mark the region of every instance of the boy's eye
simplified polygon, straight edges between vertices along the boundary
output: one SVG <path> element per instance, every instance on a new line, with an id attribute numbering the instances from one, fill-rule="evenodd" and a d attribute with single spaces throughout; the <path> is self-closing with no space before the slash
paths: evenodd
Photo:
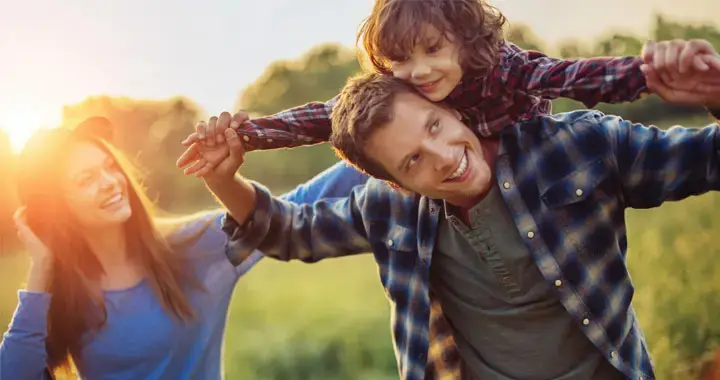
<path id="1" fill-rule="evenodd" d="M 430 132 L 433 133 L 437 131 L 440 128 L 439 121 L 437 121 L 431 125 L 430 128 Z"/>
<path id="2" fill-rule="evenodd" d="M 431 54 L 436 52 L 440 50 L 440 46 L 439 45 L 435 45 L 430 47 L 427 49 L 427 52 Z"/>

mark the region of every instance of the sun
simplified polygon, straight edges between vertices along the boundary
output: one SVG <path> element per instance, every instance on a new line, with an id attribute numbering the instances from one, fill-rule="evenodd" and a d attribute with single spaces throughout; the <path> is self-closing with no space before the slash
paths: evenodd
<path id="1" fill-rule="evenodd" d="M 0 113 L 0 127 L 8 137 L 10 141 L 11 147 L 14 153 L 19 153 L 25 144 L 35 132 L 42 127 L 42 119 L 37 113 L 29 112 L 29 108 L 25 109 L 19 108 L 14 108 L 10 113 Z"/>

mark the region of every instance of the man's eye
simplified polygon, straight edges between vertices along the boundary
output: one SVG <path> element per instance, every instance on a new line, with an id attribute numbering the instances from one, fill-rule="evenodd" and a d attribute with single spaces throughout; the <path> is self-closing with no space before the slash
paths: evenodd
<path id="1" fill-rule="evenodd" d="M 436 121 L 435 123 L 431 125 L 430 130 L 431 134 L 432 133 L 436 132 L 439 128 L 440 127 L 439 122 L 440 121 Z"/>
<path id="2" fill-rule="evenodd" d="M 408 162 L 408 163 L 407 167 L 410 168 L 414 166 L 419 160 L 420 157 L 419 154 L 415 154 L 417 155 L 412 156 Z"/>

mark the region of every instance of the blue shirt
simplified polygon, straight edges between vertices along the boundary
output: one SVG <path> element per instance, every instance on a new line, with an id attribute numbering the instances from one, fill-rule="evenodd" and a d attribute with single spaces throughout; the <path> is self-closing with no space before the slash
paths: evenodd
<path id="1" fill-rule="evenodd" d="M 625 262 L 627 243 L 624 213 L 626 208 L 648 208 L 720 188 L 720 136 L 718 124 L 699 129 L 672 128 L 666 131 L 636 124 L 595 111 L 582 110 L 553 116 L 544 116 L 512 126 L 501 132 L 499 151 L 495 161 L 496 180 L 514 223 L 538 268 L 574 321 L 605 358 L 630 379 L 653 379 L 654 374 L 646 343 L 631 304 L 634 290 Z M 283 260 L 297 259 L 308 262 L 350 254 L 372 251 L 378 265 L 382 284 L 391 303 L 393 338 L 401 379 L 461 379 L 461 362 L 441 306 L 430 292 L 429 271 L 436 241 L 441 201 L 401 194 L 382 181 L 370 179 L 365 187 L 356 187 L 348 198 L 300 205 L 273 198 L 258 184 L 256 210 L 247 224 L 240 226 L 228 216 L 224 228 L 231 238 L 231 261 L 238 263 L 257 247 L 266 255 Z"/>
<path id="2" fill-rule="evenodd" d="M 211 224 L 193 245 L 183 250 L 205 288 L 206 292 L 196 291 L 188 294 L 191 305 L 198 311 L 196 321 L 185 324 L 174 319 L 164 310 L 147 282 L 143 281 L 132 287 L 122 290 L 104 291 L 104 298 L 108 314 L 105 326 L 95 335 L 87 335 L 82 353 L 84 366 L 78 369 L 83 378 L 98 379 L 222 379 L 222 345 L 229 303 L 237 280 L 262 257 L 261 252 L 253 252 L 247 261 L 234 266 L 227 258 L 227 236 L 221 231 L 222 210 L 203 214 L 182 228 L 170 240 L 195 233 L 210 219 Z M 19 303 L 12 321 L 0 347 L 0 380 L 44 379 L 47 355 L 45 349 L 47 315 L 52 294 L 22 291 L 19 294 Z M 364 183 L 367 177 L 359 173 L 340 170 L 327 170 L 283 197 L 289 201 L 304 203 L 327 197 L 347 196 L 354 185 Z M 335 167 L 346 168 L 346 164 L 338 163 Z"/>

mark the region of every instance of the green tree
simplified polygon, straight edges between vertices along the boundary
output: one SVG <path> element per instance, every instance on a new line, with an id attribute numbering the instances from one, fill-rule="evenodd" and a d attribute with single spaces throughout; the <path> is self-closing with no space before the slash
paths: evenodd
<path id="1" fill-rule="evenodd" d="M 326 101 L 337 95 L 349 78 L 361 70 L 354 50 L 335 44 L 323 44 L 312 49 L 296 60 L 283 60 L 272 63 L 258 79 L 244 89 L 236 103 L 238 109 L 243 109 L 254 115 L 270 115 L 286 109 L 302 105 L 312 101 Z M 280 191 L 287 190 L 296 184 L 306 180 L 336 162 L 337 158 L 327 144 L 288 150 L 259 151 L 248 154 L 247 163 L 243 166 L 242 173 Z"/>
<path id="2" fill-rule="evenodd" d="M 509 41 L 523 49 L 528 50 L 545 51 L 544 45 L 536 34 L 525 24 L 514 24 L 507 27 L 505 31 L 505 38 Z"/>
<path id="3" fill-rule="evenodd" d="M 354 50 L 335 44 L 323 44 L 313 48 L 297 60 L 283 60 L 272 63 L 258 79 L 243 90 L 236 104 L 237 108 L 261 115 L 268 115 L 312 101 L 325 101 L 330 99 L 338 93 L 348 78 L 360 71 L 360 66 L 357 60 Z"/>

